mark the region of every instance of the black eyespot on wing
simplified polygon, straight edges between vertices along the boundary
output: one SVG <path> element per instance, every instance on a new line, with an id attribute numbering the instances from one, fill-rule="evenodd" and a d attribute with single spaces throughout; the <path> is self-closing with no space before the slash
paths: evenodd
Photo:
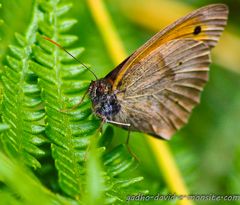
<path id="1" fill-rule="evenodd" d="M 178 66 L 181 66 L 183 63 L 181 60 L 178 64 Z"/>
<path id="2" fill-rule="evenodd" d="M 201 33 L 201 26 L 196 26 L 193 33 L 195 35 L 199 35 L 197 34 Z"/>

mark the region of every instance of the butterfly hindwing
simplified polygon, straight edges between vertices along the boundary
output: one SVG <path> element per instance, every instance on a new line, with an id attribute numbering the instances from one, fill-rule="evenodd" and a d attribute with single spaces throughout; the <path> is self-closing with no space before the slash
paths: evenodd
<path id="1" fill-rule="evenodd" d="M 139 61 L 137 67 L 131 75 L 123 79 L 122 86 L 125 87 L 125 92 L 117 94 L 117 97 L 121 105 L 121 112 L 115 116 L 113 120 L 120 122 L 126 122 L 131 124 L 131 129 L 147 133 L 167 139 L 185 124 L 186 124 L 193 107 L 199 103 L 200 93 L 208 79 L 208 67 L 210 63 L 210 59 L 209 55 L 210 51 L 207 45 L 200 41 L 185 39 L 173 40 L 166 43 L 157 48 L 149 55 Z"/>

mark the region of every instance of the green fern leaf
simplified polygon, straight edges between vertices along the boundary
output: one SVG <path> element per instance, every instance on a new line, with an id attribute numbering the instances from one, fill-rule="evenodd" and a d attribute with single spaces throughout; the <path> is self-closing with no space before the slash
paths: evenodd
<path id="1" fill-rule="evenodd" d="M 1 204 L 27 205 L 43 205 L 41 204 L 48 205 L 68 205 L 73 204 L 69 200 L 63 197 L 56 195 L 52 193 L 40 184 L 39 182 L 27 168 L 19 164 L 16 160 L 12 160 L 8 158 L 2 153 L 0 151 L 0 164 L 1 162 L 0 171 L 0 177 L 1 185 L 4 185 L 5 189 L 1 189 L 0 198 L 1 196 Z"/>
<path id="2" fill-rule="evenodd" d="M 54 45 L 43 39 L 41 35 L 47 36 L 55 40 L 68 49 L 76 57 L 82 54 L 84 48 L 68 48 L 76 41 L 77 37 L 66 33 L 76 23 L 75 19 L 66 18 L 65 15 L 70 8 L 70 4 L 62 4 L 57 0 L 51 1 L 35 1 L 33 11 L 33 17 L 25 35 L 16 34 L 16 42 L 9 47 L 9 54 L 6 58 L 7 63 L 2 76 L 2 80 L 4 89 L 2 122 L 9 124 L 9 128 L 2 138 L 5 151 L 12 157 L 18 156 L 27 164 L 35 168 L 43 166 L 42 171 L 49 166 L 40 159 L 51 159 L 50 154 L 46 155 L 48 144 L 50 139 L 52 156 L 58 173 L 58 183 L 65 194 L 78 199 L 79 204 L 83 202 L 83 195 L 89 190 L 93 191 L 95 185 L 99 193 L 93 201 L 107 204 L 124 202 L 126 193 L 134 189 L 134 184 L 142 180 L 142 177 L 127 178 L 122 175 L 135 168 L 137 163 L 124 146 L 120 145 L 109 152 L 104 153 L 105 147 L 109 145 L 113 136 L 112 128 L 107 128 L 98 144 L 96 150 L 97 155 L 89 158 L 89 163 L 85 163 L 88 156 L 88 148 L 94 139 L 101 121 L 95 118 L 91 111 L 90 101 L 86 98 L 78 108 L 64 113 L 62 110 L 71 108 L 79 102 L 91 82 L 84 80 L 83 75 L 86 69 L 81 65 L 76 63 L 70 56 Z M 93 183 L 92 178 L 95 167 L 99 171 L 97 183 Z M 55 181 L 47 186 L 56 186 Z M 96 196 L 92 192 L 89 196 Z M 84 200 L 88 202 L 91 197 Z M 53 170 L 52 164 L 49 169 Z M 45 183 L 47 182 L 41 179 Z"/>
<path id="3" fill-rule="evenodd" d="M 35 41 L 37 29 L 38 12 L 37 10 L 38 4 L 34 3 L 33 17 L 25 36 L 16 33 L 16 43 L 9 46 L 10 52 L 6 58 L 7 64 L 4 68 L 2 76 L 3 90 L 4 90 L 2 104 L 2 122 L 9 124 L 10 129 L 3 134 L 2 141 L 5 152 L 10 156 L 14 158 L 22 159 L 25 163 L 34 168 L 40 167 L 41 165 L 38 159 L 46 154 L 45 152 L 40 146 L 48 142 L 43 134 L 45 129 L 43 119 L 45 115 L 44 111 L 41 106 L 42 102 L 40 96 L 40 90 L 37 85 L 36 76 L 30 71 L 28 62 L 31 58 L 32 50 L 31 48 Z"/>
<path id="4" fill-rule="evenodd" d="M 83 170 L 83 165 L 86 155 L 86 150 L 90 142 L 90 137 L 95 132 L 99 125 L 99 121 L 91 117 L 90 120 L 91 111 L 88 100 L 85 100 L 79 108 L 69 112 L 70 114 L 65 113 L 61 111 L 70 107 L 79 102 L 81 97 L 89 85 L 89 81 L 79 81 L 79 77 L 85 70 L 80 64 L 74 64 L 73 59 L 68 56 L 57 47 L 39 37 L 37 38 L 38 46 L 33 46 L 33 51 L 34 61 L 30 61 L 30 69 L 39 76 L 39 85 L 42 90 L 42 97 L 45 103 L 46 117 L 46 133 L 52 143 L 51 147 L 53 157 L 55 161 L 55 165 L 58 171 L 59 185 L 65 193 L 73 197 L 79 197 L 81 193 L 83 181 L 82 182 L 81 177 Z M 52 37 L 58 42 L 65 47 L 70 46 L 78 37 L 65 34 L 76 22 L 76 20 L 66 20 L 63 16 L 69 8 L 69 5 L 62 5 L 57 1 L 53 1 L 39 4 L 43 12 L 43 20 L 40 24 L 39 31 L 44 35 Z M 83 48 L 77 48 L 69 51 L 75 56 L 81 55 Z"/>
<path id="5" fill-rule="evenodd" d="M 148 193 L 148 191 L 140 188 L 141 189 L 136 190 L 136 185 L 144 179 L 140 176 L 136 177 L 129 177 L 129 173 L 134 170 L 137 166 L 138 164 L 133 156 L 130 155 L 128 150 L 126 146 L 122 145 L 120 145 L 116 147 L 111 151 L 103 155 L 103 162 L 106 173 L 107 178 L 105 182 L 106 184 L 106 200 L 107 198 L 106 204 L 125 204 L 127 196 L 135 194 L 136 192 L 141 193 Z"/>

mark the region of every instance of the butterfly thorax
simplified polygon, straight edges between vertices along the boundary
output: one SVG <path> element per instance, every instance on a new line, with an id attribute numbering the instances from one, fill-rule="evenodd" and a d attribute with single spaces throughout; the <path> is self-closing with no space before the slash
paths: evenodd
<path id="1" fill-rule="evenodd" d="M 93 107 L 95 113 L 102 118 L 104 117 L 105 118 L 109 120 L 112 120 L 112 117 L 118 113 L 120 111 L 121 107 L 117 99 L 116 95 L 112 90 L 112 85 L 108 80 L 104 79 L 99 79 L 101 80 L 92 81 L 89 88 L 89 94 L 92 101 Z"/>

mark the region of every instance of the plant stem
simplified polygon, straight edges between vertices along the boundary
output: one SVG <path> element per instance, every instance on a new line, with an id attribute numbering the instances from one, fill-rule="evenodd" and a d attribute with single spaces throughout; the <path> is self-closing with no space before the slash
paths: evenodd
<path id="1" fill-rule="evenodd" d="M 109 15 L 104 5 L 101 0 L 87 0 L 87 2 L 94 20 L 102 36 L 104 42 L 113 61 L 116 65 L 120 63 L 122 60 L 126 58 L 126 53 L 119 37 L 116 31 L 113 27 L 113 24 Z"/>

